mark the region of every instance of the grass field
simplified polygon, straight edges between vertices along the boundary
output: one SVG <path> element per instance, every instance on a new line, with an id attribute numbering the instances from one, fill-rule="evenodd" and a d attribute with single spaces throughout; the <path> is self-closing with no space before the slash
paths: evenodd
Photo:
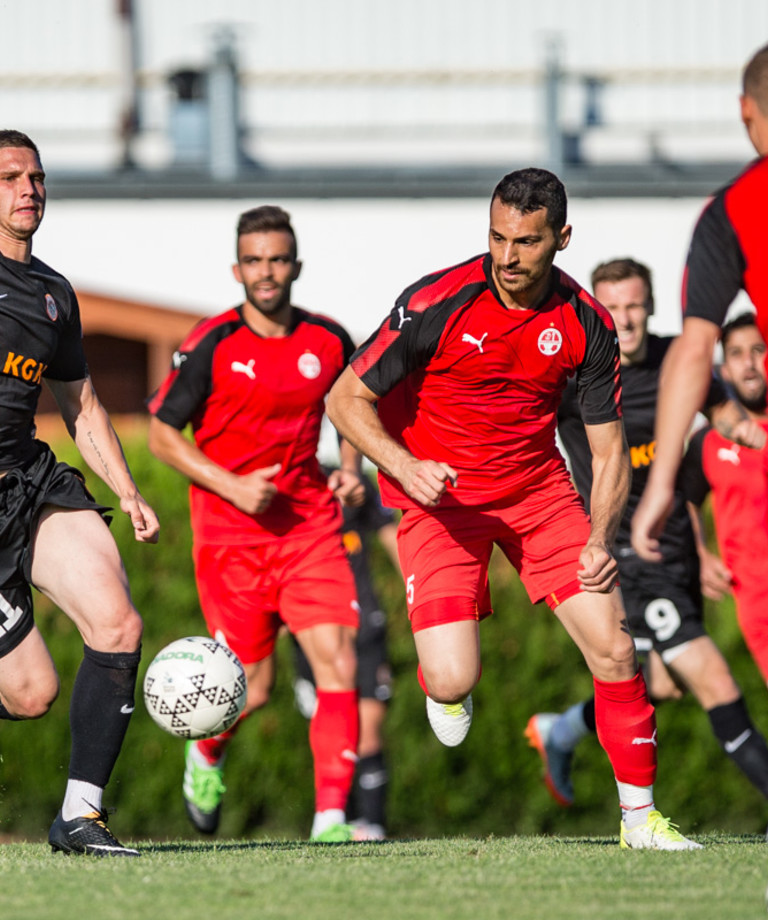
<path id="1" fill-rule="evenodd" d="M 706 845 L 703 851 L 672 853 L 619 850 L 617 838 L 516 837 L 475 839 L 463 838 L 328 845 L 281 841 L 240 841 L 140 843 L 141 859 L 98 860 L 52 854 L 47 844 L 27 843 L 0 845 L 0 916 L 5 920 L 117 920 L 124 917 L 235 920 L 246 918 L 307 918 L 311 920 L 391 920 L 464 920 L 588 918 L 592 920 L 641 920 L 666 917 L 682 920 L 746 920 L 766 917 L 765 891 L 768 884 L 768 848 L 762 836 L 703 835 L 697 839 Z"/>

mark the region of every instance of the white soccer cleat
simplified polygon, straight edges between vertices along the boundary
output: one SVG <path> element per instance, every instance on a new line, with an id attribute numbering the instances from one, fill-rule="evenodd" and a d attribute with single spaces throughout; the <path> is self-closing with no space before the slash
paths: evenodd
<path id="1" fill-rule="evenodd" d="M 465 738 L 469 730 L 472 720 L 473 707 L 471 694 L 462 701 L 451 704 L 438 703 L 428 696 L 426 698 L 426 706 L 428 718 L 434 734 L 443 745 L 451 747 L 459 745 Z"/>
<path id="2" fill-rule="evenodd" d="M 659 811 L 653 809 L 645 823 L 628 831 L 622 820 L 620 834 L 620 847 L 634 849 L 679 850 L 689 850 L 702 849 L 701 845 L 683 836 L 669 819 L 663 817 Z"/>

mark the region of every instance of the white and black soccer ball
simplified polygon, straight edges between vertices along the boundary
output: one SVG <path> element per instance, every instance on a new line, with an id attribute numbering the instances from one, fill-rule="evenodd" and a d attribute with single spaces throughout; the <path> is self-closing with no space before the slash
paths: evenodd
<path id="1" fill-rule="evenodd" d="M 172 642 L 160 651 L 150 663 L 145 674 L 143 688 L 145 705 L 151 717 L 160 728 L 181 738 L 196 739 L 211 737 L 231 727 L 241 714 L 246 702 L 246 677 L 241 663 L 237 656 L 224 645 L 209 637 L 187 637 Z"/>

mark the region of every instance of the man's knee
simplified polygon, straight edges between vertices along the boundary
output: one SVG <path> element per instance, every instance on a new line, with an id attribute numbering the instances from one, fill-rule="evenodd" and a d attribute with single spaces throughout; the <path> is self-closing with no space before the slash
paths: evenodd
<path id="1" fill-rule="evenodd" d="M 0 699 L 0 709 L 6 713 L 6 717 L 15 720 L 31 720 L 41 718 L 49 711 L 59 694 L 60 686 L 58 675 L 54 672 L 35 680 L 25 682 L 23 686 L 4 691 Z"/>
<path id="2" fill-rule="evenodd" d="M 98 651 L 109 652 L 132 652 L 139 648 L 142 639 L 143 629 L 143 622 L 139 614 L 129 602 L 113 610 L 109 616 L 103 618 L 95 617 L 90 624 L 90 631 L 88 637 L 84 636 L 86 644 Z"/>

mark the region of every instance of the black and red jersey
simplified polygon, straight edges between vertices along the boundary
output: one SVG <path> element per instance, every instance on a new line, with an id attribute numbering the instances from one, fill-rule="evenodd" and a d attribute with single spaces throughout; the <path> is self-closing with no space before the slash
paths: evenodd
<path id="1" fill-rule="evenodd" d="M 63 381 L 80 380 L 89 375 L 82 345 L 82 333 L 78 302 L 72 287 L 64 277 L 34 256 L 28 264 L 0 256 L 0 470 L 7 470 L 21 464 L 34 455 L 35 418 L 43 377 Z"/>
<path id="2" fill-rule="evenodd" d="M 768 158 L 761 158 L 752 164 L 730 184 L 716 193 L 699 218 L 692 237 L 683 282 L 682 302 L 684 315 L 707 319 L 719 325 L 723 324 L 728 308 L 740 289 L 745 290 L 757 310 L 757 324 L 764 338 L 768 341 L 768 261 L 766 257 L 768 234 L 761 220 L 768 207 Z"/>
<path id="3" fill-rule="evenodd" d="M 659 378 L 662 363 L 673 338 L 648 334 L 647 353 L 643 362 L 621 366 L 623 419 L 632 468 L 632 481 L 626 509 L 621 520 L 615 543 L 618 558 L 634 555 L 631 545 L 631 519 L 644 491 L 655 455 L 655 425 Z M 592 484 L 591 454 L 574 385 L 568 385 L 558 413 L 558 431 L 570 461 L 575 484 L 588 509 Z M 682 488 L 678 485 L 674 498 L 674 505 L 659 540 L 662 554 L 667 561 L 695 556 L 695 542 Z M 727 398 L 722 386 L 714 377 L 706 405 L 718 403 Z M 678 475 L 678 483 L 684 483 L 691 471 L 690 462 L 697 463 L 686 455 Z"/>
<path id="4" fill-rule="evenodd" d="M 337 504 L 315 459 L 326 394 L 347 363 L 354 347 L 346 331 L 331 319 L 294 307 L 292 326 L 285 337 L 262 337 L 247 326 L 240 306 L 198 324 L 174 355 L 172 370 L 148 405 L 151 413 L 180 431 L 190 422 L 196 444 L 207 457 L 228 470 L 242 474 L 280 463 L 282 468 L 272 480 L 279 489 L 267 512 L 252 516 L 244 514 L 222 498 L 192 484 L 190 496 L 192 522 L 196 540 L 202 543 L 259 543 L 289 533 L 296 536 L 305 529 L 320 530 L 329 522 L 338 529 L 340 519 Z"/>
<path id="5" fill-rule="evenodd" d="M 378 397 L 378 413 L 387 431 L 416 457 L 446 462 L 458 472 L 458 485 L 450 487 L 442 502 L 475 505 L 507 498 L 566 469 L 555 443 L 556 412 L 568 378 L 575 375 L 583 418 L 593 425 L 621 417 L 619 355 L 613 322 L 607 311 L 566 274 L 554 268 L 547 300 L 537 309 L 508 309 L 499 298 L 491 274 L 491 259 L 488 253 L 421 279 L 401 294 L 388 317 L 353 356 L 352 369 Z M 397 482 L 382 476 L 382 499 L 389 506 L 407 507 L 412 504 Z"/>

